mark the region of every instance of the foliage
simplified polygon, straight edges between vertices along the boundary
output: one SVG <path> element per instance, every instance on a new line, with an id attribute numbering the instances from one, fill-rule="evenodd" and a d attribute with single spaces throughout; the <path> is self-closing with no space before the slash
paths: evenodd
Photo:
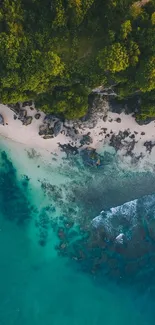
<path id="1" fill-rule="evenodd" d="M 126 20 L 121 26 L 121 30 L 122 38 L 125 40 L 129 34 L 130 34 L 132 30 L 131 21 L 130 20 Z"/>
<path id="2" fill-rule="evenodd" d="M 106 86 L 114 84 L 120 99 L 139 94 L 145 103 L 143 95 L 153 96 L 155 89 L 155 1 L 145 4 L 140 1 L 130 0 L 46 0 L 2 0 L 0 8 L 0 102 L 5 103 L 15 103 L 31 99 L 45 111 L 51 112 L 62 115 L 68 118 L 78 118 L 86 114 L 88 103 L 88 96 L 92 88 L 102 85 Z M 145 101 L 146 112 L 152 114 L 153 99 Z"/>
<path id="3" fill-rule="evenodd" d="M 129 65 L 129 58 L 125 47 L 119 43 L 115 43 L 115 44 L 105 47 L 99 54 L 98 58 L 99 64 L 99 66 L 103 69 L 107 71 L 116 72 L 120 72 L 118 71 L 125 70 Z"/>
<path id="4" fill-rule="evenodd" d="M 151 19 L 152 25 L 155 25 L 155 12 L 153 12 L 151 16 Z"/>
<path id="5" fill-rule="evenodd" d="M 79 85 L 73 85 L 75 86 L 71 88 L 73 89 L 67 88 L 63 90 L 55 89 L 51 95 L 45 93 L 38 97 L 38 99 L 36 103 L 37 106 L 42 108 L 46 113 L 53 112 L 58 112 L 56 113 L 60 115 L 64 114 L 66 118 L 71 119 L 79 118 L 86 114 L 87 110 L 88 102 L 88 93 L 89 93 L 88 89 L 80 87 Z"/>
<path id="6" fill-rule="evenodd" d="M 136 77 L 137 87 L 143 92 L 147 92 L 152 90 L 155 89 L 155 56 L 153 56 L 149 58 L 149 61 L 148 59 L 141 62 L 141 63 L 138 70 L 137 69 Z"/>

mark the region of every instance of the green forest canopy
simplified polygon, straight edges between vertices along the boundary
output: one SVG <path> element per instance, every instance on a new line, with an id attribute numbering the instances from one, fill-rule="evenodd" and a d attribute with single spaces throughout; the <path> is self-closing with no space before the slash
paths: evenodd
<path id="1" fill-rule="evenodd" d="M 34 100 L 37 106 L 46 112 L 52 112 L 63 115 L 68 118 L 78 118 L 86 114 L 88 103 L 88 96 L 92 88 L 102 85 L 108 86 L 115 84 L 115 89 L 120 99 L 137 94 L 141 97 L 141 117 L 155 115 L 155 0 L 144 0 L 140 1 L 128 0 L 29 0 L 2 0 L 0 4 L 0 102 L 6 104 Z"/>

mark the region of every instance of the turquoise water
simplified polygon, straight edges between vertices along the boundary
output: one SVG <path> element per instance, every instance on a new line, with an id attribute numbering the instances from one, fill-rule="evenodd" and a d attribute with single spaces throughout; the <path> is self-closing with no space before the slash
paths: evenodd
<path id="1" fill-rule="evenodd" d="M 83 164 L 80 157 L 70 157 L 59 166 L 54 164 L 55 160 L 51 160 L 50 164 L 43 163 L 37 155 L 19 159 L 25 152 L 14 144 L 13 151 L 9 150 L 13 144 L 2 143 L 1 147 L 0 170 L 0 295 L 0 325 L 28 325 L 32 324 L 43 325 L 97 325 L 102 324 L 107 325 L 126 324 L 139 325 L 154 324 L 154 279 L 152 275 L 154 268 L 153 260 L 154 254 L 154 234 L 151 238 L 151 259 L 151 271 L 141 278 L 137 276 L 137 270 L 126 275 L 122 282 L 122 274 L 118 277 L 115 273 L 107 272 L 106 265 L 111 259 L 106 259 L 99 270 L 92 269 L 92 265 L 100 253 L 99 249 L 108 254 L 105 247 L 98 247 L 99 241 L 93 247 L 92 240 L 94 233 L 91 222 L 103 209 L 108 210 L 113 206 L 122 205 L 123 203 L 155 192 L 154 176 L 151 172 L 138 173 L 120 170 L 115 156 L 105 154 L 104 159 L 105 165 L 103 169 L 91 168 Z M 149 270 L 148 260 L 143 264 L 138 264 L 138 268 Z M 148 257 L 149 253 L 141 251 L 141 236 L 138 240 L 141 253 Z M 87 257 L 82 256 L 81 249 L 85 249 L 84 253 Z M 151 221 L 152 230 L 154 225 L 152 216 Z M 130 247 L 131 253 L 135 247 Z M 107 238 L 106 246 L 109 243 Z M 112 271 L 117 269 L 112 267 Z M 153 210 L 149 210 L 151 214 Z"/>

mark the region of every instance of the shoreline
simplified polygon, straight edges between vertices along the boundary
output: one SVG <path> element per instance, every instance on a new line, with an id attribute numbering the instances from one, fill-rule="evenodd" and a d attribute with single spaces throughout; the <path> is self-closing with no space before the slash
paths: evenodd
<path id="1" fill-rule="evenodd" d="M 38 112 L 34 107 L 27 106 L 22 108 L 22 111 L 27 111 L 27 116 L 32 118 L 30 125 L 23 125 L 22 122 L 8 106 L 0 104 L 0 113 L 4 119 L 4 125 L 0 125 L 0 138 L 19 144 L 28 148 L 38 150 L 42 152 L 43 156 L 47 153 L 59 156 L 61 158 L 66 155 L 67 150 L 74 151 L 74 147 L 79 152 L 84 149 L 89 148 L 94 148 L 101 155 L 108 147 L 117 153 L 120 160 L 129 166 L 130 164 L 134 168 L 154 168 L 155 154 L 155 120 L 146 125 L 140 125 L 137 123 L 132 115 L 114 113 L 108 110 L 108 103 L 107 101 L 98 116 L 93 126 L 93 118 L 96 119 L 95 111 L 91 117 L 91 120 L 83 121 L 66 121 L 63 123 L 56 118 L 51 121 L 51 116 L 49 117 L 42 112 Z M 50 123 L 57 123 L 55 122 L 61 123 L 58 134 L 56 136 L 52 135 L 39 135 L 39 129 L 45 127 L 45 128 L 49 127 Z M 39 114 L 39 119 L 34 118 L 36 114 Z M 48 136 L 52 138 L 43 138 Z"/>

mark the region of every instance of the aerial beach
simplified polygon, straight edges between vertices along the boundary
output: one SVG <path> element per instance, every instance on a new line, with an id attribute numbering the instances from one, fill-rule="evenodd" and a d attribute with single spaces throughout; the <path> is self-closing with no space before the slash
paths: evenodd
<path id="1" fill-rule="evenodd" d="M 155 0 L 43 0 L 2 0 L 0 4 L 0 325 L 154 325 L 155 313 Z"/>
<path id="2" fill-rule="evenodd" d="M 26 126 L 19 120 L 13 118 L 14 113 L 8 108 L 1 105 L 0 113 L 8 125 L 0 125 L 1 143 L 1 152 L 5 151 L 7 156 L 2 155 L 2 163 L 1 174 L 4 181 L 3 191 L 12 201 L 1 201 L 3 213 L 6 217 L 6 221 L 2 218 L 0 223 L 2 247 L 6 246 L 5 255 L 6 262 L 11 253 L 14 268 L 11 274 L 7 272 L 4 277 L 9 276 L 9 292 L 11 288 L 11 297 L 7 298 L 7 289 L 2 290 L 4 304 L 1 305 L 1 318 L 4 323 L 13 320 L 15 324 L 29 324 L 29 316 L 35 324 L 41 324 L 46 316 L 46 324 L 50 323 L 54 313 L 55 324 L 63 324 L 90 322 L 95 325 L 101 322 L 103 310 L 106 322 L 113 324 L 117 322 L 125 324 L 127 310 L 131 312 L 129 322 L 147 324 L 149 311 L 151 321 L 153 306 L 147 300 L 147 295 L 140 297 L 138 293 L 128 289 L 118 287 L 106 280 L 104 287 L 98 288 L 98 277 L 94 267 L 80 265 L 81 258 L 66 251 L 67 246 L 63 240 L 64 234 L 62 217 L 68 215 L 68 224 L 73 221 L 86 229 L 91 226 L 91 220 L 97 216 L 101 210 L 110 208 L 124 203 L 128 200 L 151 194 L 155 191 L 154 184 L 154 152 L 145 155 L 146 149 L 144 145 L 145 141 L 154 141 L 153 132 L 154 122 L 149 126 L 138 126 L 132 117 L 124 114 L 109 113 L 107 122 L 99 121 L 94 129 L 90 129 L 90 135 L 93 140 L 91 144 L 80 147 L 80 141 L 83 135 L 87 134 L 87 128 L 79 131 L 79 139 L 74 142 L 72 138 L 61 134 L 53 139 L 42 139 L 38 133 L 39 125 L 43 123 L 44 116 L 30 125 Z M 143 151 L 144 155 L 141 159 L 145 161 L 139 170 L 139 165 L 132 162 L 133 157 L 128 161 L 124 155 L 124 162 L 121 150 L 117 161 L 115 149 L 109 146 L 104 135 L 99 135 L 102 126 L 107 127 L 107 132 L 113 131 L 116 135 L 120 130 L 125 132 L 127 125 L 132 135 L 136 129 L 139 133 L 139 153 Z M 103 154 L 103 162 L 100 167 L 96 165 L 97 160 L 90 165 L 87 160 L 81 161 L 80 151 L 87 150 L 89 146 L 96 149 L 101 160 Z M 110 301 L 119 299 L 115 307 L 113 317 L 108 312 Z M 63 152 L 59 144 L 72 144 L 73 152 Z M 16 281 L 16 293 L 20 300 L 14 298 L 13 282 Z M 10 197 L 9 192 L 12 186 L 16 199 Z M 29 212 L 21 210 L 22 205 L 31 207 Z M 105 152 L 113 156 L 107 164 Z M 12 310 L 10 316 L 5 312 L 6 307 Z M 11 207 L 13 212 L 10 218 L 7 212 Z M 68 289 L 68 280 L 72 282 L 72 289 Z M 80 152 L 74 154 L 75 144 Z M 22 276 L 13 274 L 18 269 Z M 53 291 L 52 298 L 46 286 Z M 21 253 L 23 262 L 21 266 L 16 267 L 21 261 Z M 81 301 L 81 290 L 88 293 L 83 295 Z M 67 293 L 68 299 L 64 305 L 64 298 Z M 141 313 L 143 304 L 145 304 L 145 312 Z M 121 117 L 121 124 L 114 120 Z M 124 147 L 120 148 L 126 152 L 126 142 Z M 15 306 L 12 305 L 12 299 L 15 299 Z M 70 226 L 66 224 L 66 229 L 70 230 Z M 5 237 L 10 231 L 11 237 Z M 85 271 L 81 273 L 80 269 L 84 267 Z M 140 136 L 145 130 L 145 137 Z M 59 290 L 54 284 L 59 283 Z M 9 161 L 11 161 L 15 170 L 11 166 Z M 15 246 L 15 236 L 17 241 L 17 246 Z M 66 258 L 61 257 L 65 252 Z M 62 309 L 60 314 L 58 306 Z M 86 300 L 89 305 L 84 305 Z M 74 305 L 79 305 L 76 310 Z M 109 118 L 115 121 L 109 122 Z M 119 191 L 119 195 L 113 194 Z M 14 211 L 14 203 L 17 207 Z M 4 174 L 7 167 L 8 172 Z M 34 109 L 33 114 L 37 114 Z M 73 296 L 76 291 L 74 301 Z M 93 312 L 91 307 L 93 303 Z M 134 309 L 136 303 L 136 312 Z M 96 300 L 94 304 L 94 296 Z"/>
<path id="3" fill-rule="evenodd" d="M 78 164 L 78 155 L 70 154 L 66 159 L 66 153 L 62 153 L 56 141 L 66 144 L 68 140 L 64 136 L 52 139 L 42 139 L 38 134 L 39 123 L 29 126 L 24 126 L 21 121 L 13 119 L 13 112 L 9 109 L 4 111 L 5 107 L 1 105 L 1 113 L 8 125 L 1 126 L 1 151 L 5 150 L 7 156 L 12 162 L 17 172 L 11 172 L 8 187 L 15 186 L 16 202 L 12 196 L 12 205 L 17 203 L 17 194 L 20 188 L 18 208 L 8 221 L 1 220 L 0 226 L 2 246 L 6 245 L 5 260 L 11 254 L 12 262 L 15 266 L 11 273 L 6 272 L 5 277 L 9 276 L 9 288 L 12 288 L 9 300 L 7 296 L 7 290 L 2 290 L 4 304 L 1 305 L 1 320 L 5 323 L 8 319 L 8 315 L 5 311 L 6 307 L 12 310 L 9 319 L 20 325 L 21 321 L 28 325 L 30 316 L 34 324 L 41 324 L 46 316 L 46 324 L 49 324 L 55 313 L 55 324 L 60 324 L 73 322 L 77 324 L 91 321 L 92 324 L 98 324 L 102 318 L 104 300 L 104 316 L 106 321 L 115 324 L 116 320 L 120 322 L 120 312 L 122 316 L 122 325 L 126 319 L 127 309 L 132 310 L 129 322 L 146 324 L 146 316 L 149 308 L 151 317 L 153 307 L 149 304 L 146 308 L 146 313 L 141 314 L 142 302 L 135 292 L 136 297 L 137 311 L 132 311 L 135 305 L 133 301 L 133 293 L 129 291 L 127 300 L 125 289 L 119 289 L 107 282 L 104 289 L 95 288 L 97 279 L 92 271 L 91 278 L 77 270 L 76 260 L 67 261 L 58 256 L 55 247 L 59 245 L 57 235 L 47 223 L 47 229 L 42 223 L 49 216 L 50 220 L 58 220 L 61 215 L 69 211 L 71 218 L 83 224 L 81 217 L 89 206 L 90 220 L 103 209 L 107 196 L 111 196 L 109 191 L 112 187 L 114 191 L 119 189 L 123 194 L 125 183 L 122 185 L 124 170 L 114 182 L 116 166 L 109 165 L 111 172 L 103 172 L 101 168 L 85 165 L 83 170 Z M 110 189 L 108 182 L 104 189 L 98 188 L 101 193 L 101 203 L 97 202 L 97 192 L 91 204 L 83 197 L 86 206 L 81 205 L 82 190 L 84 186 L 88 197 L 92 198 L 91 193 L 92 183 L 96 192 L 99 183 L 110 178 Z M 20 224 L 25 212 L 21 216 L 20 204 L 23 195 L 35 209 L 23 228 Z M 131 193 L 137 184 L 137 197 L 142 195 L 140 188 L 150 182 L 150 176 L 153 181 L 152 173 L 141 178 L 140 174 L 131 178 Z M 113 317 L 109 315 L 108 308 L 111 299 L 116 299 L 119 294 L 119 298 Z M 91 138 L 95 133 L 93 145 L 100 152 L 100 143 L 97 139 L 99 131 L 91 129 Z M 76 188 L 77 197 L 71 213 L 72 196 Z M 132 198 L 129 187 L 127 195 L 117 201 L 124 203 L 127 197 Z M 20 274 L 15 274 L 17 266 L 21 261 L 20 253 L 23 261 L 19 269 Z M 16 294 L 21 300 L 14 297 L 13 282 L 16 281 Z M 5 204 L 9 209 L 9 201 L 2 205 L 2 211 L 6 216 Z M 119 131 L 120 123 L 114 122 L 115 132 Z M 49 188 L 44 184 L 55 184 L 55 190 Z M 113 197 L 108 206 L 117 205 Z M 46 291 L 46 286 L 51 287 L 53 299 L 50 295 L 50 291 Z M 68 290 L 68 278 L 72 285 L 72 290 Z M 107 122 L 106 126 L 111 130 L 111 122 Z M 81 289 L 86 293 L 81 300 Z M 64 305 L 64 298 L 67 293 L 68 299 Z M 148 190 L 148 194 L 153 193 L 153 187 Z M 113 119 L 117 118 L 119 114 L 112 114 Z M 7 188 L 7 173 L 4 184 Z M 130 121 L 133 126 L 132 133 L 135 128 L 134 122 Z M 127 127 L 122 125 L 121 130 L 124 131 Z M 6 169 L 7 159 L 2 169 Z M 36 227 L 36 223 L 41 223 L 41 227 Z M 62 313 L 60 314 L 58 306 L 61 306 Z M 147 135 L 146 141 L 153 137 Z M 10 231 L 11 237 L 5 237 Z M 54 285 L 59 282 L 59 289 Z M 40 219 L 43 212 L 44 220 Z M 121 313 L 123 304 L 124 315 Z M 17 128 L 17 122 L 22 126 Z M 17 246 L 15 246 L 15 236 L 17 241 Z M 78 309 L 72 307 L 78 304 Z M 13 306 L 12 299 L 16 299 Z M 89 305 L 84 305 L 86 300 Z M 92 303 L 94 308 L 91 313 Z M 129 186 L 128 176 L 126 180 Z M 94 205 L 94 211 L 90 211 Z M 25 208 L 28 203 L 24 202 Z M 117 172 L 121 169 L 119 165 Z M 135 166 L 132 171 L 135 173 Z M 29 317 L 26 316 L 29 310 Z M 77 212 L 74 210 L 78 206 Z M 74 301 L 73 296 L 76 291 Z M 83 130 L 84 134 L 88 131 Z M 53 306 L 49 305 L 50 301 Z M 94 304 L 94 296 L 96 300 Z M 58 231 L 60 237 L 60 230 Z"/>
<path id="4" fill-rule="evenodd" d="M 0 125 L 0 136 L 3 138 L 9 139 L 17 143 L 22 144 L 30 148 L 44 152 L 48 152 L 52 154 L 58 154 L 60 157 L 66 155 L 62 148 L 65 145 L 69 145 L 73 151 L 75 146 L 79 151 L 87 147 L 93 148 L 99 152 L 105 151 L 103 149 L 111 146 L 117 153 L 120 157 L 134 167 L 138 164 L 138 168 L 154 168 L 155 150 L 154 145 L 155 147 L 155 122 L 153 121 L 147 124 L 139 125 L 132 114 L 127 114 L 123 112 L 119 114 L 109 111 L 109 102 L 104 100 L 101 107 L 100 114 L 97 120 L 94 111 L 91 117 L 91 120 L 81 121 L 76 120 L 60 122 L 61 124 L 58 134 L 50 136 L 45 134 L 41 135 L 39 133 L 40 127 L 46 127 L 47 123 L 53 125 L 56 120 L 59 124 L 59 119 L 52 116 L 39 112 L 34 107 L 26 106 L 20 108 L 21 113 L 27 111 L 27 117 L 32 117 L 31 123 L 25 126 L 23 122 L 9 107 L 0 104 L 0 113 L 4 119 L 4 125 Z M 36 114 L 39 114 L 39 119 L 34 118 Z M 91 129 L 89 126 L 91 123 Z"/>

